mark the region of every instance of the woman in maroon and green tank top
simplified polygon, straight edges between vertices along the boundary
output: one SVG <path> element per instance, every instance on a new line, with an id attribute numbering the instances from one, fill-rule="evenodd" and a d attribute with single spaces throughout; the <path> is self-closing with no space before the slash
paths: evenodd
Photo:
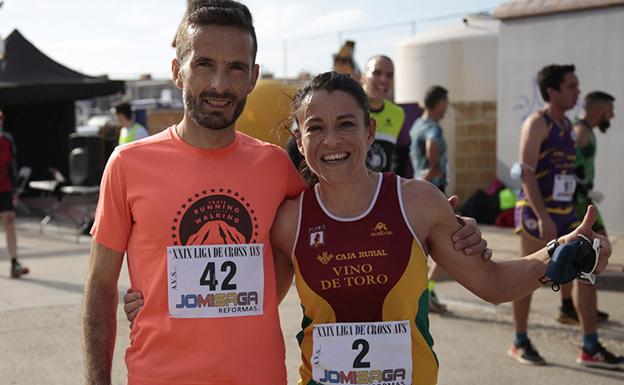
<path id="1" fill-rule="evenodd" d="M 428 323 L 427 253 L 457 281 L 485 300 L 498 303 L 523 297 L 539 287 L 549 262 L 548 251 L 542 250 L 524 259 L 497 263 L 456 251 L 450 238 L 459 227 L 451 207 L 442 193 L 430 183 L 369 171 L 365 164 L 367 151 L 375 136 L 375 123 L 369 114 L 367 98 L 359 84 L 346 75 L 330 72 L 318 75 L 296 93 L 293 104 L 297 128 L 295 132 L 299 149 L 305 158 L 308 187 L 296 200 L 284 202 L 277 214 L 272 230 L 272 240 L 278 277 L 294 273 L 296 285 L 303 309 L 302 330 L 297 336 L 302 353 L 301 385 L 358 383 L 375 384 L 403 383 L 408 384 L 433 384 L 437 382 L 438 364 Z M 560 239 L 564 242 L 573 240 L 579 232 L 594 238 L 589 228 L 594 212 L 590 213 L 579 229 Z M 278 293 L 283 296 L 290 285 L 290 280 L 278 280 Z M 600 259 L 600 269 L 604 268 L 605 260 Z"/>

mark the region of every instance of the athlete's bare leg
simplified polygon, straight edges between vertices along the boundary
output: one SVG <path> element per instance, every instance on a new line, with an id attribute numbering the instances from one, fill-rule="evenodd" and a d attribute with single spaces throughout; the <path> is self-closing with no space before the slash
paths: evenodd
<path id="1" fill-rule="evenodd" d="M 7 251 L 10 261 L 17 257 L 17 245 L 15 229 L 15 213 L 12 211 L 4 211 L 0 213 L 0 218 L 2 222 L 6 235 L 6 243 Z"/>
<path id="2" fill-rule="evenodd" d="M 512 303 L 514 326 L 516 333 L 526 333 L 532 295 L 523 298 Z M 523 230 L 520 234 L 520 253 L 521 257 L 529 255 L 543 248 L 545 243 L 538 242 L 532 238 L 529 238 Z"/>
<path id="3" fill-rule="evenodd" d="M 587 284 L 574 280 L 575 291 L 574 300 L 582 330 L 584 335 L 593 334 L 597 333 L 597 291 L 595 285 Z"/>

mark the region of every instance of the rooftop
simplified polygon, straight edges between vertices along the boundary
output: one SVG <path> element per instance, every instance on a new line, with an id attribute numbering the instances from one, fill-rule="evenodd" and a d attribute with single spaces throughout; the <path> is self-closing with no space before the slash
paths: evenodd
<path id="1" fill-rule="evenodd" d="M 493 17 L 503 20 L 547 15 L 568 12 L 610 7 L 617 6 L 624 6 L 624 0 L 527 0 L 517 1 L 505 2 L 495 9 L 493 13 Z"/>

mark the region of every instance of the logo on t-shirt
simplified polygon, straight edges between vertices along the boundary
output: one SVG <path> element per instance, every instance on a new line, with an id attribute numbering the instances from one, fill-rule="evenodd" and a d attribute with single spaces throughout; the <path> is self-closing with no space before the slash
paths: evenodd
<path id="1" fill-rule="evenodd" d="M 239 193 L 231 189 L 219 188 L 211 188 L 195 194 L 182 203 L 175 216 L 171 229 L 171 235 L 174 245 L 238 244 L 245 244 L 256 243 L 258 232 L 257 218 L 251 204 Z"/>
<path id="2" fill-rule="evenodd" d="M 317 256 L 317 258 L 323 265 L 327 265 L 334 257 L 334 255 L 330 253 L 324 252 L 322 254 Z"/>
<path id="3" fill-rule="evenodd" d="M 318 225 L 320 226 L 316 226 L 309 229 L 309 246 L 313 248 L 315 248 L 322 247 L 325 243 L 325 226 L 323 225 Z"/>
<path id="4" fill-rule="evenodd" d="M 378 222 L 373 228 L 373 230 L 370 235 L 373 237 L 384 236 L 393 235 L 393 232 L 388 229 L 387 225 L 383 222 Z"/>

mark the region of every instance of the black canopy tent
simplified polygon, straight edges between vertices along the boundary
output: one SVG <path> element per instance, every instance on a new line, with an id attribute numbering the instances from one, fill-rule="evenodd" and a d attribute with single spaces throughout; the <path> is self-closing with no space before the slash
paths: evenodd
<path id="1" fill-rule="evenodd" d="M 0 107 L 5 113 L 4 129 L 12 134 L 18 148 L 18 165 L 33 167 L 32 179 L 50 179 L 48 167 L 58 168 L 63 174 L 67 175 L 68 163 L 68 137 L 75 129 L 75 114 L 74 101 L 123 92 L 125 86 L 123 81 L 113 81 L 103 77 L 91 77 L 72 70 L 54 61 L 41 52 L 18 31 L 14 30 L 5 40 L 5 57 L 0 63 Z"/>

